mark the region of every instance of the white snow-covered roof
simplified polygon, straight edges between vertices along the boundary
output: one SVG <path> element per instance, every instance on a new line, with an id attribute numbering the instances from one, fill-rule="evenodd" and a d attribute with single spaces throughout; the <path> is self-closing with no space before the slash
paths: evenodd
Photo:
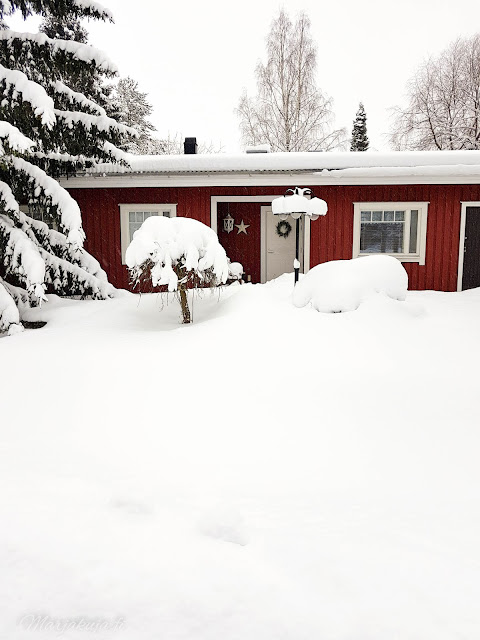
<path id="1" fill-rule="evenodd" d="M 437 172 L 441 175 L 462 172 L 469 176 L 472 172 L 480 174 L 480 151 L 428 151 L 422 152 L 336 152 L 280 153 L 202 154 L 143 156 L 128 154 L 129 167 L 112 164 L 101 164 L 89 171 L 89 175 L 155 173 L 159 174 L 253 172 L 335 172 L 354 171 L 357 176 L 373 169 L 376 175 L 398 175 L 404 173 L 408 175 Z"/>

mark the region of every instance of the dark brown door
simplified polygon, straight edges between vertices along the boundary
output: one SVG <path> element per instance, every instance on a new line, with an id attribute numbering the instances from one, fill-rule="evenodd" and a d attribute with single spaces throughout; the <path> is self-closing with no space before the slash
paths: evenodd
<path id="1" fill-rule="evenodd" d="M 466 214 L 465 237 L 464 262 L 463 269 L 462 290 L 480 287 L 480 207 L 466 207 Z"/>

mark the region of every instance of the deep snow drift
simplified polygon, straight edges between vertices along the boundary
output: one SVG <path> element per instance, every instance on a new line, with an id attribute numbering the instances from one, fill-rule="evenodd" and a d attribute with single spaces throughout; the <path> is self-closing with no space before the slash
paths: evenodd
<path id="1" fill-rule="evenodd" d="M 352 311 L 356 310 L 360 304 L 378 293 L 382 293 L 395 300 L 403 301 L 407 297 L 408 275 L 401 262 L 392 256 L 382 255 L 371 255 L 349 260 L 339 260 L 323 263 L 311 268 L 295 287 L 292 298 L 296 307 L 304 307 L 310 303 L 316 310 L 329 313 Z"/>
<path id="2" fill-rule="evenodd" d="M 409 293 L 404 303 L 378 295 L 348 314 L 325 314 L 291 305 L 292 274 L 267 285 L 233 285 L 220 295 L 208 293 L 193 304 L 194 325 L 180 327 L 176 303 L 161 310 L 162 297 L 125 295 L 109 301 L 75 302 L 51 298 L 48 306 L 31 312 L 31 318 L 49 318 L 46 328 L 0 339 L 0 358 L 2 363 L 0 449 L 0 638 L 57 638 L 53 630 L 31 632 L 26 616 L 37 613 L 60 622 L 71 618 L 123 622 L 121 628 L 92 636 L 133 640 L 408 640 L 477 640 L 480 636 L 480 550 L 478 368 L 480 357 L 480 293 Z M 86 637 L 86 632 L 70 630 L 59 636 L 70 640 Z"/>

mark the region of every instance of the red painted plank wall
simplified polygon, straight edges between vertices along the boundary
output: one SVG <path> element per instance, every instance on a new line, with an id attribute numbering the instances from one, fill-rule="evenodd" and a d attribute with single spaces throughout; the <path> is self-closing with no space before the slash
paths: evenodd
<path id="1" fill-rule="evenodd" d="M 386 185 L 382 186 L 322 186 L 314 189 L 316 195 L 326 200 L 329 208 L 327 216 L 313 223 L 311 227 L 311 266 L 328 260 L 352 258 L 353 237 L 353 202 L 376 202 L 429 201 L 426 255 L 426 264 L 406 263 L 410 289 L 432 289 L 448 291 L 456 290 L 457 282 L 458 254 L 461 201 L 480 201 L 480 185 Z M 193 217 L 210 226 L 210 195 L 283 195 L 287 187 L 182 187 L 178 188 L 134 188 L 70 189 L 70 193 L 77 201 L 82 211 L 84 228 L 87 236 L 86 249 L 98 259 L 108 274 L 111 282 L 118 287 L 128 287 L 128 274 L 121 261 L 119 204 L 177 203 L 177 215 Z M 252 245 L 252 252 L 257 252 L 256 241 Z M 258 214 L 260 218 L 260 203 L 256 203 Z"/>
<path id="2" fill-rule="evenodd" d="M 244 269 L 245 276 L 249 276 L 252 282 L 256 283 L 261 281 L 261 222 L 260 211 L 261 203 L 235 202 L 233 203 L 218 203 L 217 211 L 218 221 L 218 235 L 220 243 L 225 249 L 228 257 L 234 262 L 240 262 Z M 247 233 L 239 233 L 236 226 L 230 234 L 223 230 L 222 220 L 229 214 L 234 218 L 236 225 L 243 221 L 248 226 Z M 264 204 L 269 205 L 266 201 Z"/>

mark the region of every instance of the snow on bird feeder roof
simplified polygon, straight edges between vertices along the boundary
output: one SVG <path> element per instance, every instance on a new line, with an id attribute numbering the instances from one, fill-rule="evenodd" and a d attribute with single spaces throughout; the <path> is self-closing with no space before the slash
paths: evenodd
<path id="1" fill-rule="evenodd" d="M 272 210 L 274 215 L 283 215 L 304 214 L 314 219 L 326 215 L 328 208 L 325 201 L 316 197 L 308 198 L 303 194 L 311 194 L 311 189 L 301 189 L 297 187 L 295 190 L 290 190 L 292 194 L 283 196 L 273 199 L 272 204 Z"/>

